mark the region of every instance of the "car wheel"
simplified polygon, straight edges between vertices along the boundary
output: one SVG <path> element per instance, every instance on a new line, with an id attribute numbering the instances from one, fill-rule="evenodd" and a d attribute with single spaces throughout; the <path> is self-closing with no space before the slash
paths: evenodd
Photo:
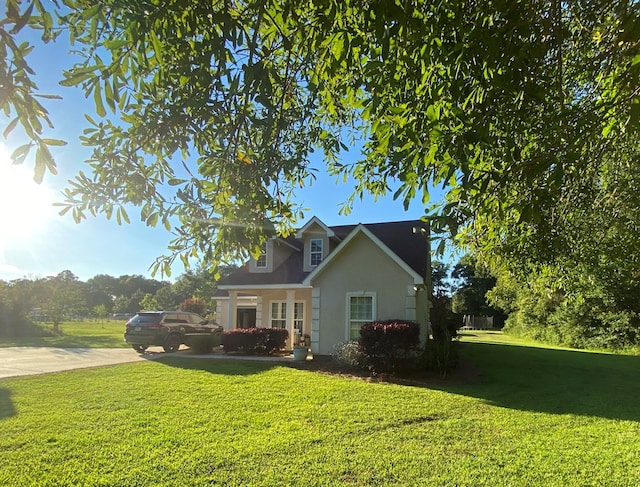
<path id="1" fill-rule="evenodd" d="M 163 347 L 165 352 L 170 353 L 177 352 L 181 344 L 181 340 L 179 336 L 177 335 L 169 335 L 166 340 L 165 344 Z"/>
<path id="2" fill-rule="evenodd" d="M 140 353 L 144 353 L 148 347 L 145 345 L 141 345 L 135 344 L 131 346 L 136 352 Z"/>

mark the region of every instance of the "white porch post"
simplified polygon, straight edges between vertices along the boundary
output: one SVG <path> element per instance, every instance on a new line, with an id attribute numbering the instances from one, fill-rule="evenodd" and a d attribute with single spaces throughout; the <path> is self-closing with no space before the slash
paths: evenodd
<path id="1" fill-rule="evenodd" d="M 258 295 L 256 299 L 256 327 L 261 327 L 266 326 L 263 322 L 263 297 L 262 295 Z M 267 321 L 266 321 L 268 324 L 268 315 L 264 314 L 267 316 Z"/>
<path id="2" fill-rule="evenodd" d="M 288 290 L 286 296 L 286 327 L 289 332 L 289 347 L 293 349 L 295 332 L 294 327 L 294 312 L 295 294 L 295 290 Z"/>
<path id="3" fill-rule="evenodd" d="M 312 353 L 317 354 L 319 353 L 320 329 L 320 288 L 314 287 L 312 290 L 312 307 L 311 330 L 311 347 Z"/>
<path id="4" fill-rule="evenodd" d="M 236 328 L 237 316 L 237 291 L 229 291 L 228 314 L 228 318 L 227 329 L 232 330 Z"/>

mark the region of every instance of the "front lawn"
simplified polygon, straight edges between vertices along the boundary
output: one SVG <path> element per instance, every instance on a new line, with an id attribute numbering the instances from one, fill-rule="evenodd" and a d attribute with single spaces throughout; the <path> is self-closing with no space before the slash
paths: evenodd
<path id="1" fill-rule="evenodd" d="M 633 486 L 640 477 L 640 385 L 637 379 L 640 357 L 600 354 L 483 342 L 463 343 L 463 358 L 473 361 L 473 373 L 421 386 L 374 382 L 255 362 L 170 357 L 161 362 L 148 362 L 0 381 L 0 485 L 117 485 L 121 486 L 226 485 L 290 485 Z"/>
<path id="2" fill-rule="evenodd" d="M 0 347 L 28 346 L 35 347 L 89 348 L 124 348 L 131 347 L 123 341 L 125 321 L 114 321 L 104 320 L 102 321 L 72 321 L 60 323 L 60 334 L 53 334 L 51 324 L 38 324 L 39 327 L 43 328 L 47 336 L 29 337 L 16 337 L 12 338 L 0 337 Z"/>

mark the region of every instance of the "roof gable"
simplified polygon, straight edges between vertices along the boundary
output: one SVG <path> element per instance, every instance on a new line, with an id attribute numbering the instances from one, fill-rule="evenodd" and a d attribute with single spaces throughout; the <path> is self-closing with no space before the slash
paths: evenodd
<path id="1" fill-rule="evenodd" d="M 315 217 L 298 231 L 298 236 L 313 223 L 326 227 L 332 234 L 334 239 L 342 242 L 310 273 L 303 270 L 303 252 L 294 250 L 302 250 L 303 243 L 292 235 L 284 239 L 277 239 L 293 248 L 292 255 L 271 272 L 263 273 L 250 273 L 248 264 L 220 281 L 219 286 L 222 289 L 286 286 L 309 286 L 314 276 L 316 276 L 333 261 L 338 252 L 342 252 L 356 235 L 363 234 L 382 250 L 413 278 L 417 284 L 424 282 L 430 259 L 430 248 L 428 235 L 429 225 L 419 220 L 350 225 L 345 225 L 328 227 Z M 421 228 L 427 231 L 425 236 L 421 231 L 414 231 L 415 228 Z"/>
<path id="2" fill-rule="evenodd" d="M 319 275 L 343 252 L 347 249 L 350 244 L 359 234 L 363 234 L 368 238 L 397 264 L 401 268 L 411 276 L 416 284 L 423 283 L 425 274 L 420 273 L 388 246 L 382 239 L 375 235 L 373 231 L 368 228 L 368 225 L 358 224 L 347 236 L 335 250 L 329 254 L 325 260 L 312 272 L 307 276 L 303 282 L 306 285 L 311 285 L 314 279 Z M 377 227 L 378 233 L 383 235 L 391 242 L 390 235 L 381 231 L 381 227 Z M 426 271 L 426 265 L 427 257 L 426 252 L 429 249 L 425 249 L 425 265 L 424 267 Z M 404 241 L 409 242 L 409 238 L 401 235 L 400 238 L 404 237 Z M 386 224 L 376 224 L 380 226 Z M 399 243 L 393 239 L 394 243 Z M 405 252 L 406 256 L 410 254 Z"/>
<path id="3" fill-rule="evenodd" d="M 296 238 L 300 239 L 303 238 L 305 232 L 309 230 L 313 225 L 317 225 L 326 233 L 328 237 L 332 238 L 335 237 L 335 232 L 331 228 L 326 225 L 318 218 L 314 216 L 296 233 Z"/>

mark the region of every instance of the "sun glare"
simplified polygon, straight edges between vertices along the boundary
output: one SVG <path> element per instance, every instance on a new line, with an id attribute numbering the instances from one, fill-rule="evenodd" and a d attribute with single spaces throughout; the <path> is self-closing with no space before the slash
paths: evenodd
<path id="1" fill-rule="evenodd" d="M 52 206 L 53 198 L 52 191 L 47 187 L 45 182 L 38 184 L 33 181 L 33 168 L 21 165 L 12 165 L 7 149 L 0 144 L 0 249 L 10 242 L 24 241 L 35 237 L 42 231 L 53 214 L 54 210 Z"/>

